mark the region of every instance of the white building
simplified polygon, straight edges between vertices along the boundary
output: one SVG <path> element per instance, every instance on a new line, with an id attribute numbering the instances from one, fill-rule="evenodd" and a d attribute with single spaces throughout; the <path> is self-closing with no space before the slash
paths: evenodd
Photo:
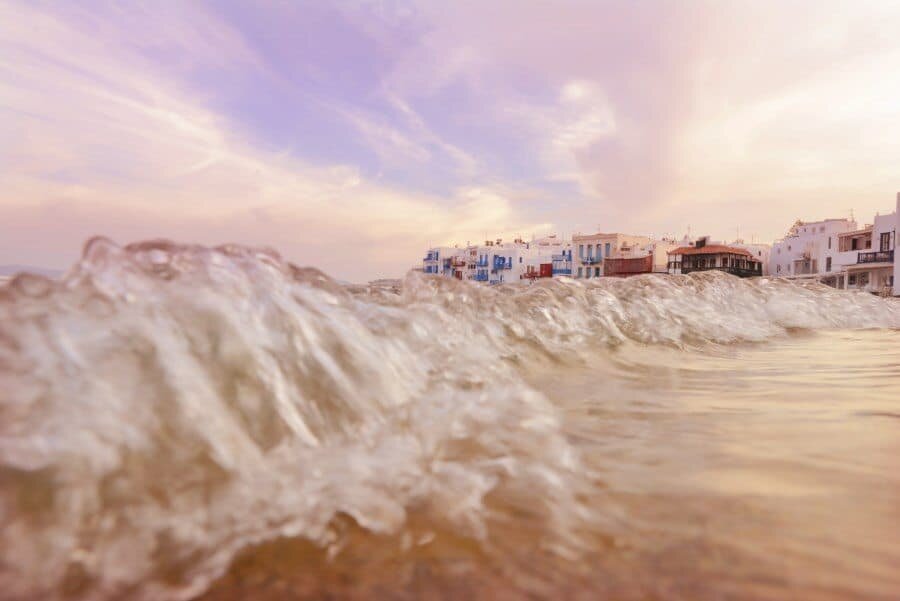
<path id="1" fill-rule="evenodd" d="M 838 236 L 857 230 L 857 222 L 844 218 L 810 222 L 796 221 L 784 237 L 773 244 L 769 254 L 768 273 L 773 276 L 782 277 L 819 279 L 824 276 L 828 277 L 840 271 L 838 259 Z"/>
<path id="2" fill-rule="evenodd" d="M 525 259 L 525 272 L 521 277 L 526 280 L 567 276 L 571 276 L 572 246 L 570 242 L 563 240 L 553 234 L 548 236 L 534 240 L 527 244 L 527 253 Z"/>
<path id="3" fill-rule="evenodd" d="M 843 268 L 833 285 L 843 289 L 859 289 L 886 296 L 900 296 L 900 286 L 896 286 L 898 271 L 895 253 L 900 216 L 900 194 L 898 194 L 897 210 L 887 215 L 876 215 L 873 224 L 856 232 L 849 232 L 840 236 L 838 260 Z"/>
<path id="4" fill-rule="evenodd" d="M 457 255 L 459 249 L 447 246 L 441 246 L 428 249 L 422 263 L 422 269 L 425 274 L 452 275 L 450 269 L 450 262 L 451 258 Z"/>
<path id="5" fill-rule="evenodd" d="M 769 260 L 770 274 L 774 276 L 817 280 L 840 289 L 859 289 L 879 294 L 900 296 L 900 288 L 894 284 L 898 281 L 898 267 L 895 257 L 897 231 L 900 227 L 900 193 L 898 193 L 896 211 L 886 215 L 877 215 L 872 224 L 860 228 L 855 221 L 848 219 L 832 219 L 814 222 L 796 222 L 785 237 L 773 245 Z"/>
<path id="6" fill-rule="evenodd" d="M 537 278 L 547 278 L 571 275 L 572 251 L 570 242 L 559 239 L 556 235 L 550 235 L 527 243 L 520 238 L 506 243 L 502 239 L 488 240 L 482 244 L 470 245 L 463 248 L 435 247 L 428 250 L 423 260 L 422 272 L 429 274 L 491 284 L 527 283 Z"/>

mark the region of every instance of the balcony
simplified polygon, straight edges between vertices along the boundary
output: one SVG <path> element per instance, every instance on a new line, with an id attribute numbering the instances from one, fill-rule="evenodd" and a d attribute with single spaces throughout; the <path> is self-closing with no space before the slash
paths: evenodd
<path id="1" fill-rule="evenodd" d="M 691 267 L 682 265 L 681 272 L 682 274 L 686 274 L 703 271 L 722 271 L 742 278 L 747 277 L 762 276 L 761 264 L 757 264 L 757 266 L 753 268 L 723 267 Z"/>
<path id="2" fill-rule="evenodd" d="M 564 275 L 571 276 L 572 272 L 571 268 L 564 268 L 560 269 L 553 269 L 553 272 L 552 272 L 554 276 L 560 275 Z"/>
<path id="3" fill-rule="evenodd" d="M 489 278 L 488 274 L 484 273 L 480 273 L 475 275 L 475 281 L 484 282 L 490 281 L 489 280 Z"/>
<path id="4" fill-rule="evenodd" d="M 894 259 L 894 253 L 893 249 L 888 251 L 864 252 L 858 253 L 858 264 L 873 263 L 892 263 Z"/>
<path id="5" fill-rule="evenodd" d="M 589 264 L 593 265 L 602 262 L 602 257 L 589 256 L 587 257 L 580 257 L 580 261 L 584 264 Z"/>

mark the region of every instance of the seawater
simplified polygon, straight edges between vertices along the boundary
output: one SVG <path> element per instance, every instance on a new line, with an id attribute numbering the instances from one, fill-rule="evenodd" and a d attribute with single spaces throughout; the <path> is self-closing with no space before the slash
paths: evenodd
<path id="1" fill-rule="evenodd" d="M 272 251 L 233 246 L 211 248 L 154 241 L 122 247 L 94 238 L 77 264 L 58 282 L 23 273 L 0 288 L 0 599 L 471 599 L 895 599 L 900 597 L 900 302 L 769 278 L 742 280 L 718 273 L 582 281 L 554 280 L 527 286 L 486 287 L 410 273 L 399 288 L 339 285 L 317 270 L 292 266 Z"/>

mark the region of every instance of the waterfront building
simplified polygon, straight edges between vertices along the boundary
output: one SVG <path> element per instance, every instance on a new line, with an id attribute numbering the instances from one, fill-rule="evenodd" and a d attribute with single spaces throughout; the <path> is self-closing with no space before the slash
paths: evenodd
<path id="1" fill-rule="evenodd" d="M 603 265 L 604 258 L 611 258 L 634 257 L 634 251 L 644 246 L 648 246 L 651 242 L 650 237 L 615 233 L 596 233 L 584 235 L 574 235 L 572 239 L 572 247 L 575 252 L 572 268 L 574 278 L 579 279 L 588 279 L 602 276 L 604 272 Z"/>
<path id="2" fill-rule="evenodd" d="M 468 279 L 471 281 L 487 283 L 490 278 L 490 259 L 493 242 L 487 241 L 482 245 L 475 245 L 470 248 L 470 257 L 467 262 L 468 272 Z"/>
<path id="3" fill-rule="evenodd" d="M 669 252 L 668 273 L 673 274 L 686 274 L 698 271 L 718 270 L 740 277 L 762 276 L 762 262 L 747 249 L 718 244 L 708 244 L 708 238 L 702 237 L 692 246 L 685 246 L 677 248 Z"/>
<path id="4" fill-rule="evenodd" d="M 447 247 L 433 247 L 426 252 L 421 269 L 424 273 L 489 284 L 502 284 L 526 282 L 540 278 L 571 276 L 572 254 L 571 243 L 560 239 L 555 235 L 551 235 L 528 242 L 518 238 L 508 243 L 501 239 L 487 240 L 482 244 L 468 245 L 463 248 Z"/>
<path id="5" fill-rule="evenodd" d="M 762 276 L 770 275 L 769 264 L 770 266 L 770 258 L 772 249 L 772 245 L 761 243 L 747 243 L 742 239 L 739 238 L 727 245 L 732 247 L 741 248 L 750 252 L 755 258 L 761 262 L 762 268 Z"/>
<path id="6" fill-rule="evenodd" d="M 522 241 L 517 239 L 511 243 L 504 243 L 499 239 L 491 246 L 489 284 L 500 284 L 518 282 L 525 269 L 524 261 L 527 253 L 525 245 Z"/>
<path id="7" fill-rule="evenodd" d="M 447 246 L 440 246 L 428 249 L 422 263 L 422 269 L 424 273 L 449 276 L 452 275 L 451 266 L 451 258 L 456 255 L 458 249 Z"/>
<path id="8" fill-rule="evenodd" d="M 898 194 L 898 210 L 889 214 L 875 217 L 874 223 L 861 230 L 841 234 L 838 239 L 839 259 L 843 268 L 833 285 L 842 289 L 859 289 L 886 296 L 895 295 L 900 296 L 900 286 L 894 286 L 897 280 L 895 259 L 896 237 L 900 212 L 900 194 Z"/>
<path id="9" fill-rule="evenodd" d="M 541 278 L 547 278 L 567 276 L 571 276 L 571 243 L 560 239 L 553 234 L 532 241 L 526 245 L 525 262 L 525 271 L 519 277 L 524 280 L 533 280 Z"/>
<path id="10" fill-rule="evenodd" d="M 619 256 L 606 257 L 603 261 L 603 275 L 611 277 L 622 277 L 650 273 L 667 273 L 668 263 L 668 253 L 681 246 L 691 245 L 690 239 L 686 236 L 680 243 L 673 238 L 664 237 L 652 240 L 644 244 L 633 246 L 619 253 Z"/>
<path id="11" fill-rule="evenodd" d="M 839 257 L 838 237 L 858 231 L 857 223 L 853 220 L 845 218 L 838 218 L 811 222 L 797 221 L 793 224 L 784 237 L 773 244 L 769 256 L 769 274 L 773 276 L 806 279 L 818 279 L 835 275 L 841 271 L 842 262 L 847 257 Z"/>
<path id="12" fill-rule="evenodd" d="M 895 260 L 896 233 L 900 226 L 900 193 L 898 193 L 896 211 L 886 215 L 876 215 L 873 223 L 859 227 L 855 221 L 848 219 L 832 219 L 814 222 L 796 222 L 785 237 L 773 244 L 769 262 L 771 275 L 796 279 L 812 279 L 837 288 L 866 290 L 875 294 L 900 296 L 900 288 L 896 284 L 900 271 Z"/>
<path id="13" fill-rule="evenodd" d="M 871 224 L 860 228 L 853 219 L 841 218 L 810 222 L 797 220 L 784 236 L 771 246 L 739 239 L 729 243 L 711 242 L 707 236 L 694 243 L 686 236 L 680 240 L 614 233 L 576 234 L 570 242 L 551 235 L 528 242 L 518 238 L 508 243 L 498 238 L 462 248 L 443 246 L 430 248 L 422 260 L 423 273 L 491 284 L 525 283 L 540 279 L 558 277 L 589 279 L 606 276 L 621 277 L 647 273 L 679 274 L 712 269 L 724 271 L 743 277 L 760 275 L 815 280 L 842 289 L 859 289 L 879 294 L 900 296 L 900 264 L 895 259 L 897 232 L 900 228 L 900 193 L 897 193 L 896 210 L 888 215 L 877 215 Z"/>

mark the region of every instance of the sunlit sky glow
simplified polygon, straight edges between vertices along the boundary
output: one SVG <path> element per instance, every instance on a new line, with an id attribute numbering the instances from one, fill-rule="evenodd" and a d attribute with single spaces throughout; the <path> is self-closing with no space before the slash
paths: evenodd
<path id="1" fill-rule="evenodd" d="M 900 2 L 600 2 L 486 2 L 279 2 L 23 3 L 0 0 L 0 262 L 66 267 L 78 256 L 83 240 L 100 233 L 121 242 L 160 237 L 207 244 L 235 242 L 274 247 L 297 264 L 318 266 L 337 278 L 354 281 L 401 274 L 419 260 L 427 244 L 464 243 L 489 237 L 597 230 L 650 234 L 708 233 L 716 237 L 773 240 L 797 218 L 841 217 L 853 209 L 860 221 L 893 209 L 900 173 Z"/>

